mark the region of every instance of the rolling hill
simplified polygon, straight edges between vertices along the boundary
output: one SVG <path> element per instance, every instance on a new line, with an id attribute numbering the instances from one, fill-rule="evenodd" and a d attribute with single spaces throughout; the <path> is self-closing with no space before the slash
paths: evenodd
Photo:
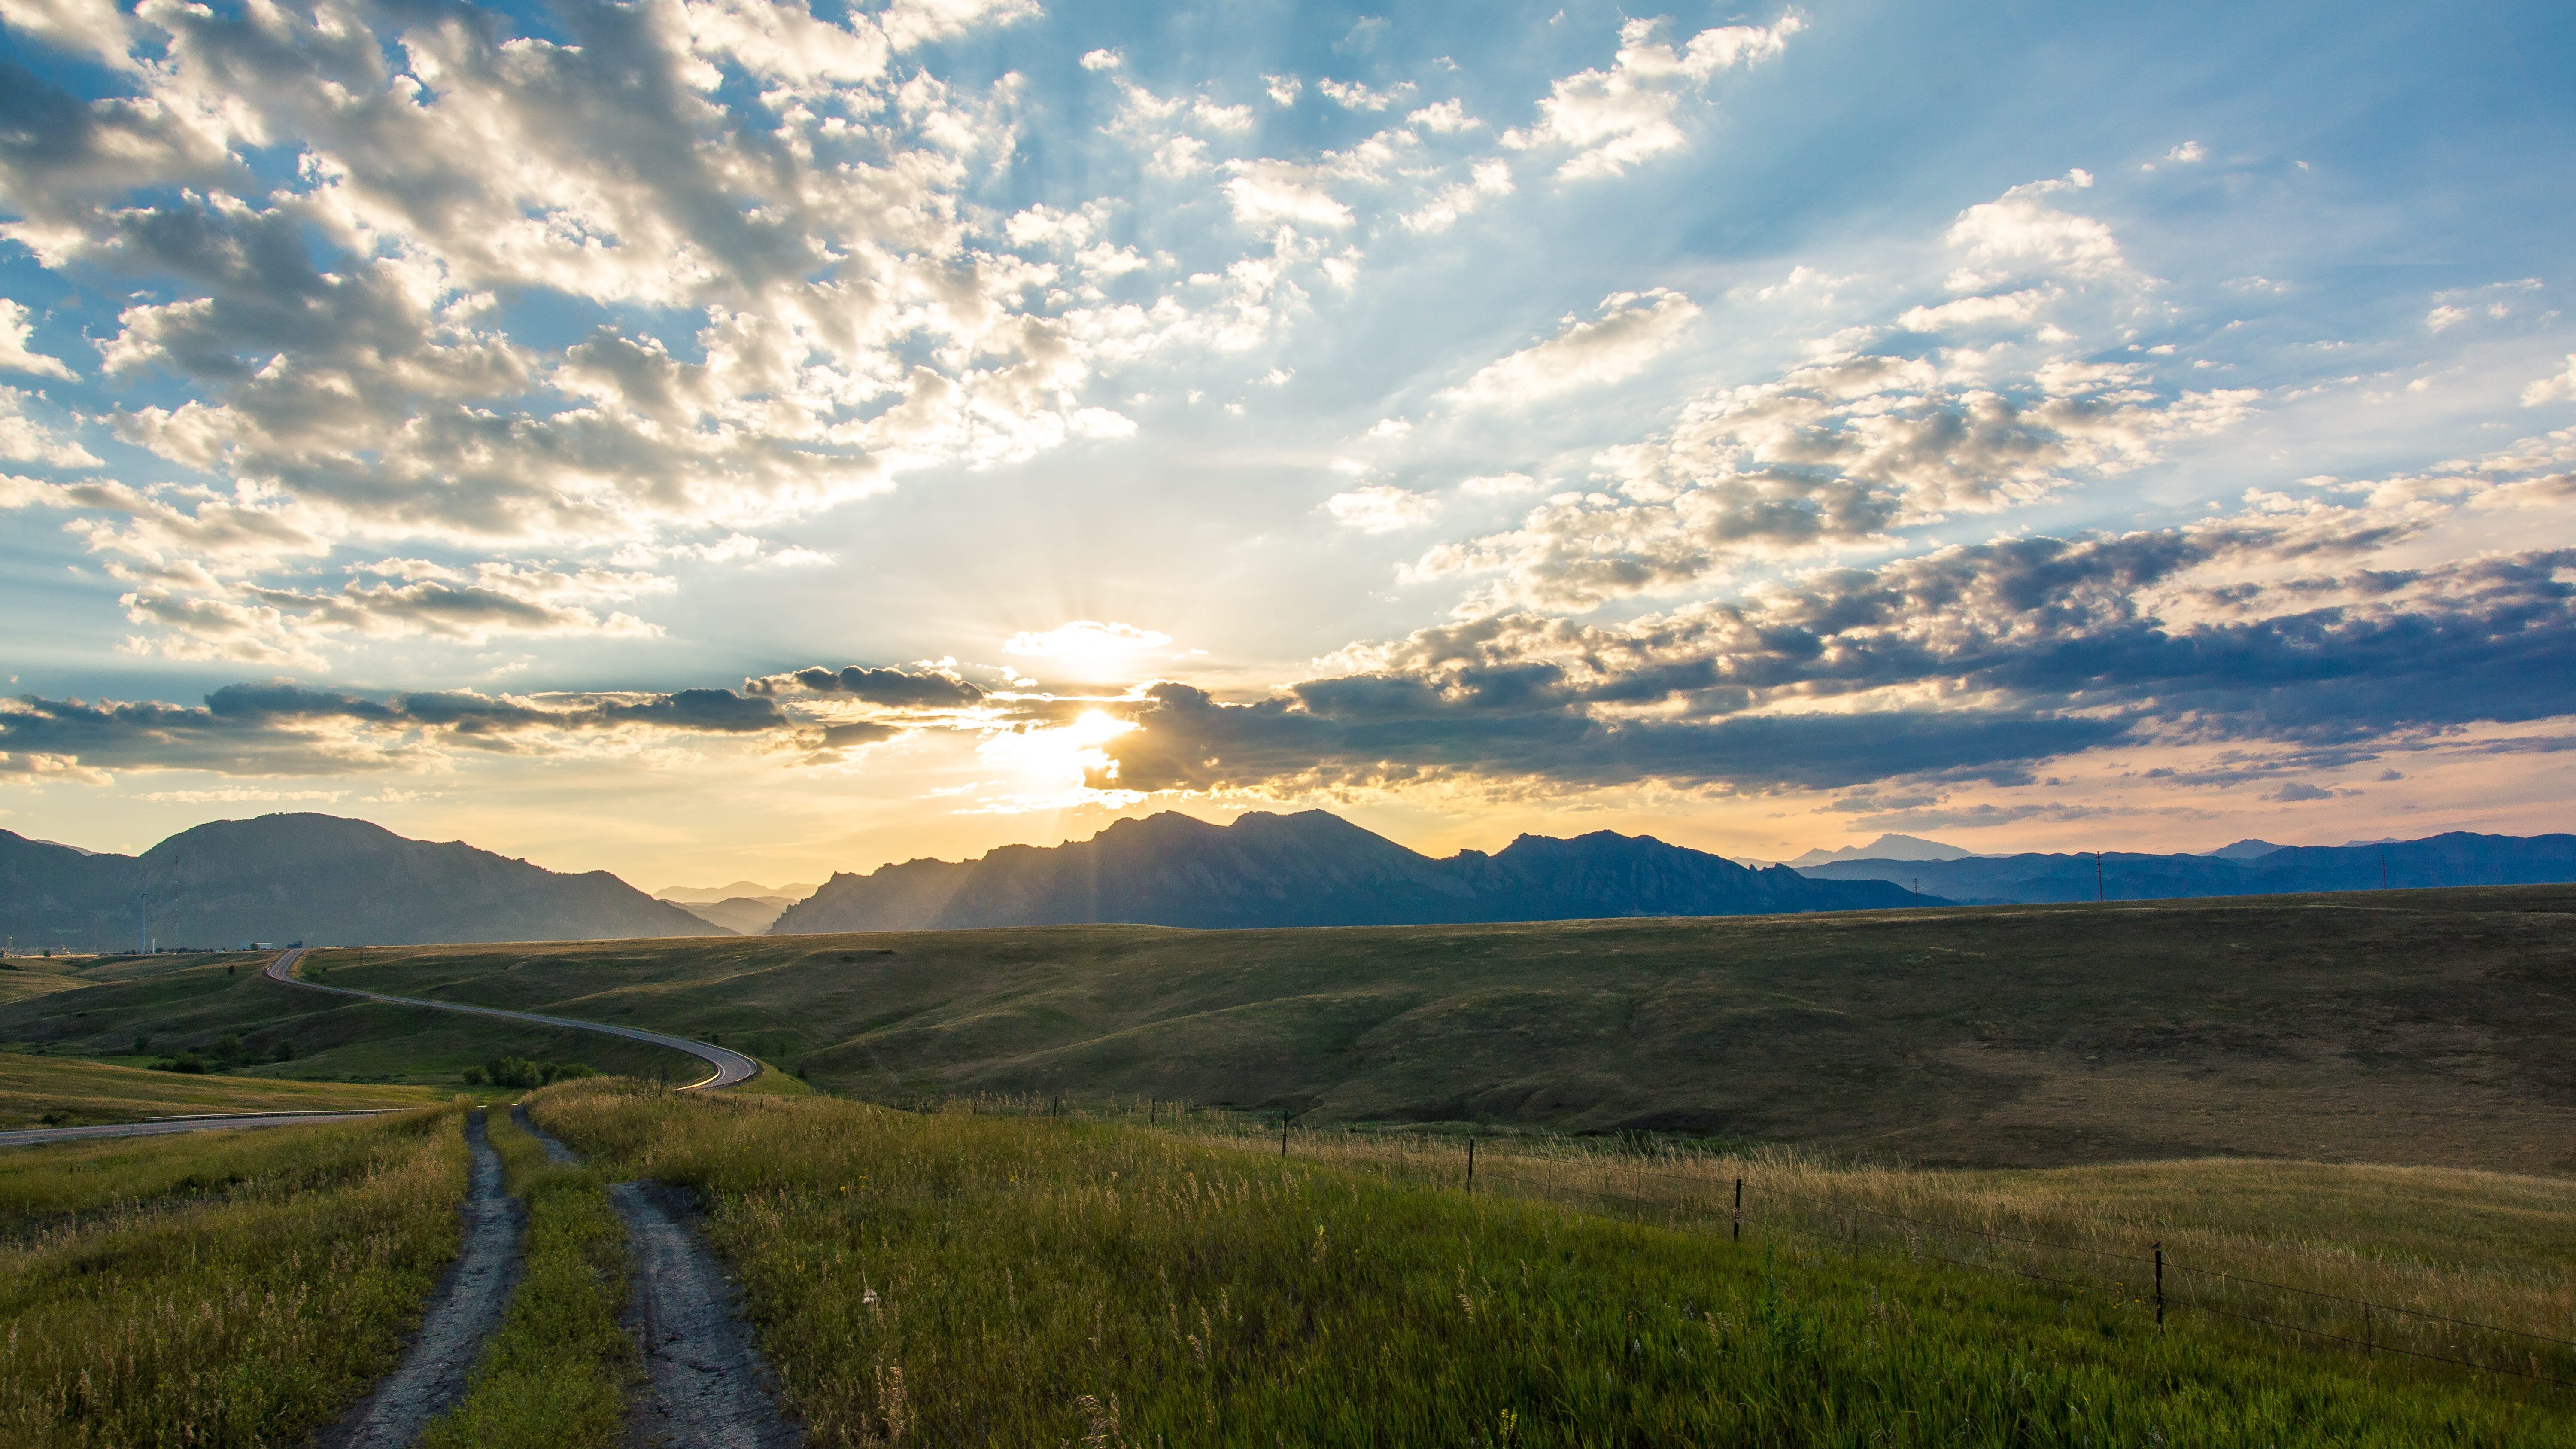
<path id="1" fill-rule="evenodd" d="M 133 950 L 147 894 L 151 935 L 159 943 L 213 946 L 301 939 L 315 945 L 582 939 L 732 934 L 678 906 L 652 899 L 605 871 L 566 875 L 466 845 L 411 840 L 364 821 L 301 812 L 209 823 L 170 837 L 138 857 L 89 853 L 0 831 L 0 925 L 21 947 Z"/>
<path id="2" fill-rule="evenodd" d="M 1649 916 L 1715 916 L 1881 908 L 1915 903 L 1909 891 L 1879 882 L 1820 882 L 1783 867 L 1754 871 L 1714 855 L 1604 831 L 1568 840 L 1523 835 L 1498 854 L 1467 851 L 1446 859 L 1428 858 L 1323 811 L 1283 815 L 1255 812 L 1218 827 L 1175 812 L 1116 822 L 1091 840 L 1052 847 L 1006 846 L 970 863 L 913 860 L 864 875 L 836 874 L 811 897 L 783 912 L 769 934 L 1119 923 L 1218 929 L 1526 921 Z"/>
<path id="3" fill-rule="evenodd" d="M 817 1086 L 878 1099 L 984 1092 L 1163 1098 L 1303 1113 L 1304 1122 L 1478 1122 L 1601 1131 L 1651 1129 L 1807 1145 L 1929 1164 L 2042 1165 L 2233 1154 L 2576 1173 L 2576 887 L 2538 886 L 2226 900 L 1721 918 L 1210 932 L 1119 925 L 323 953 L 314 963 L 337 985 L 588 1017 L 708 1038 L 805 1071 Z M 89 1054 L 205 1019 L 174 986 L 167 1001 L 109 988 L 53 993 L 0 1007 L 0 1039 Z"/>

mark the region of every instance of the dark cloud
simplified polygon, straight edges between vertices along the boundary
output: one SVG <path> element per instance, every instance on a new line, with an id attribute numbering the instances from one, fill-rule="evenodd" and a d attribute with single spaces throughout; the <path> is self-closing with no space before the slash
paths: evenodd
<path id="1" fill-rule="evenodd" d="M 836 671 L 818 666 L 745 681 L 744 694 L 767 697 L 801 694 L 843 694 L 876 704 L 897 707 L 955 708 L 976 705 L 986 699 L 984 690 L 947 670 L 909 671 L 896 667 L 873 668 L 853 665 Z"/>
<path id="2" fill-rule="evenodd" d="M 385 768 L 421 755 L 434 737 L 497 748 L 509 737 L 539 730 L 582 732 L 634 727 L 745 735 L 796 727 L 774 702 L 718 689 L 586 698 L 562 702 L 510 700 L 458 692 L 397 695 L 383 700 L 277 682 L 224 686 L 196 707 L 153 702 L 93 704 L 28 696 L 0 701 L 0 773 L 26 774 L 34 767 L 6 757 L 72 762 L 85 769 L 184 768 L 242 775 L 329 774 Z"/>
<path id="3" fill-rule="evenodd" d="M 1537 615 L 1503 615 L 1424 631 L 1382 651 L 1378 669 L 1298 684 L 1272 699 L 1232 706 L 1186 685 L 1162 684 L 1133 715 L 1142 727 L 1103 746 L 1115 765 L 1094 782 L 1141 790 L 1388 785 L 1436 772 L 1525 777 L 1584 787 L 1659 780 L 1692 785 L 1846 787 L 1899 778 L 2028 783 L 2030 762 L 2142 737 L 2295 742 L 2301 769 L 2358 762 L 2393 738 L 2426 737 L 2474 723 L 2528 721 L 2576 713 L 2576 550 L 2479 559 L 2405 572 L 2360 571 L 2233 588 L 2223 600 L 2191 588 L 2195 571 L 2249 557 L 2330 559 L 2349 550 L 2275 525 L 2241 521 L 2226 526 L 2085 539 L 2022 538 L 1945 550 L 1867 570 L 1828 570 L 1745 598 L 1603 628 Z M 2283 762 L 2219 770 L 2233 779 L 2277 778 Z"/>

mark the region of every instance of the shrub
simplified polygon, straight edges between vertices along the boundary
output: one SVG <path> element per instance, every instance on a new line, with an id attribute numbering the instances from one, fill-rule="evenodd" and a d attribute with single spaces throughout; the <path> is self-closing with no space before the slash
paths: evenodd
<path id="1" fill-rule="evenodd" d="M 186 1074 L 205 1074 L 208 1070 L 208 1063 L 194 1052 L 184 1052 L 151 1065 L 151 1069 Z"/>
<path id="2" fill-rule="evenodd" d="M 271 1061 L 283 1063 L 294 1060 L 296 1054 L 292 1039 L 281 1039 L 276 1045 L 271 1054 Z"/>
<path id="3" fill-rule="evenodd" d="M 484 1067 L 466 1067 L 461 1074 L 464 1082 L 469 1085 L 482 1085 L 490 1080 L 489 1074 Z"/>

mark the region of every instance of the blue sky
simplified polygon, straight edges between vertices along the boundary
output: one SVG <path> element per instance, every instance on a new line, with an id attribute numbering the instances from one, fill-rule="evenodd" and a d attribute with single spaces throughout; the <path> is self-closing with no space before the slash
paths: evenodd
<path id="1" fill-rule="evenodd" d="M 1606 827 L 1767 859 L 1901 829 L 1983 848 L 2164 847 L 2563 826 L 2576 538 L 2576 338 L 2566 321 L 2576 27 L 2562 7 L 1565 7 L 1049 6 L 1027 0 L 241 7 L 0 0 L 0 467 L 10 704 L 0 705 L 0 827 L 122 850 L 207 818 L 314 807 L 639 880 L 775 878 L 1085 834 L 1118 813 L 1325 806 L 1429 850 Z"/>

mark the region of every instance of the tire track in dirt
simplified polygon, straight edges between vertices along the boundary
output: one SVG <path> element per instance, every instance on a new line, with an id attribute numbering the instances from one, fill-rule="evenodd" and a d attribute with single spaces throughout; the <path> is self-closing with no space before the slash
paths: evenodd
<path id="1" fill-rule="evenodd" d="M 774 1377 L 739 1312 L 740 1292 L 695 1231 L 696 1207 L 687 1190 L 645 1180 L 610 1187 L 611 1203 L 625 1225 L 632 1288 L 626 1324 L 644 1354 L 651 1391 L 630 1401 L 627 1440 L 634 1449 L 797 1449 L 804 1436 L 781 1412 Z M 513 1121 L 538 1141 L 552 1162 L 575 1165 L 580 1156 L 533 1124 L 523 1107 L 513 1106 Z"/>
<path id="2" fill-rule="evenodd" d="M 461 1399 L 485 1338 L 498 1326 L 520 1275 L 524 1217 L 522 1206 L 504 1192 L 501 1161 L 485 1129 L 485 1113 L 479 1108 L 469 1116 L 464 1133 L 473 1157 L 469 1193 L 463 1205 L 464 1235 L 457 1258 L 442 1281 L 398 1366 L 321 1441 L 329 1449 L 408 1449 L 432 1419 Z"/>

